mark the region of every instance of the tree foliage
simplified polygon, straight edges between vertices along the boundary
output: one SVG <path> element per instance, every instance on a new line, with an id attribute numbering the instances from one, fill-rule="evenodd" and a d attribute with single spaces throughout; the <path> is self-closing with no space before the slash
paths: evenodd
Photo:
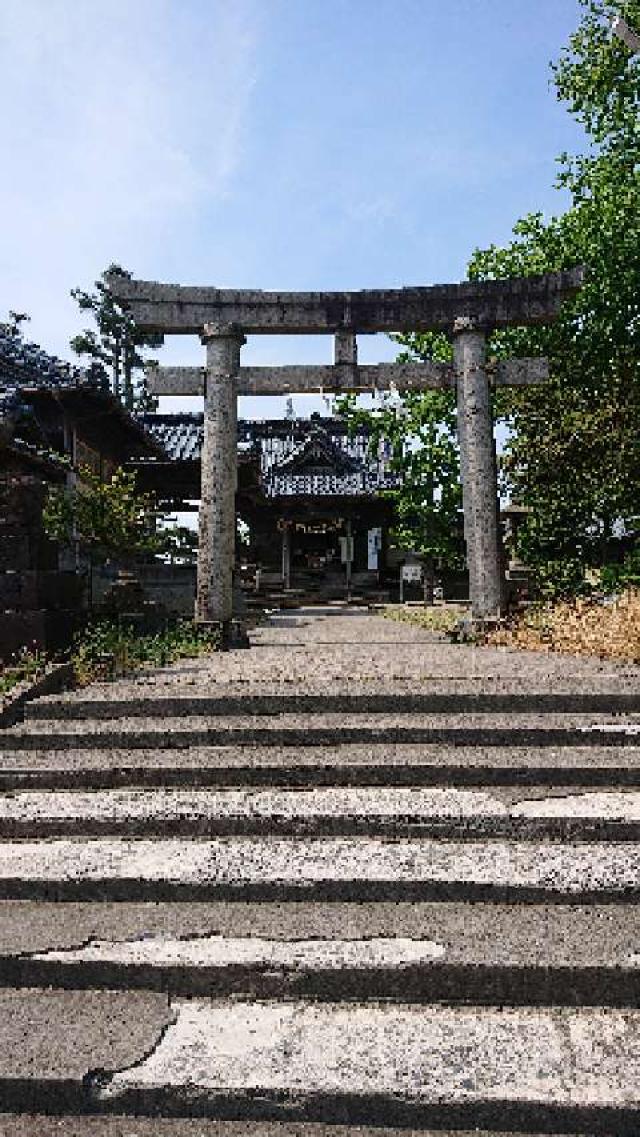
<path id="1" fill-rule="evenodd" d="M 23 335 L 22 324 L 31 320 L 30 316 L 26 313 L 9 310 L 8 317 L 8 321 L 0 323 L 0 329 L 7 335 L 14 339 L 21 340 Z"/>
<path id="2" fill-rule="evenodd" d="M 380 404 L 371 410 L 359 407 L 353 395 L 337 401 L 337 411 L 347 419 L 352 431 L 365 427 L 369 433 L 371 453 L 377 454 L 384 448 L 390 470 L 400 478 L 397 487 L 383 491 L 383 495 L 393 501 L 394 509 L 394 525 L 391 537 L 398 548 L 417 552 L 424 557 L 429 577 L 436 567 L 458 567 L 462 560 L 460 529 L 461 492 L 458 445 L 455 430 L 455 397 L 450 390 L 434 390 L 410 394 L 400 398 L 392 393 L 382 396 Z M 422 359 L 442 345 L 422 343 Z M 400 358 L 408 358 L 406 350 Z"/>
<path id="3" fill-rule="evenodd" d="M 558 184 L 569 191 L 572 203 L 567 212 L 546 221 L 540 213 L 527 216 L 514 225 L 514 238 L 508 246 L 476 250 L 468 267 L 471 278 L 486 279 L 551 271 L 583 263 L 587 270 L 586 284 L 577 297 L 565 306 L 559 320 L 549 329 L 518 329 L 493 335 L 492 354 L 546 354 L 551 364 L 551 382 L 543 387 L 500 393 L 499 406 L 512 431 L 502 467 L 511 494 L 534 509 L 522 531 L 522 555 L 535 566 L 541 583 L 551 591 L 576 591 L 587 565 L 601 563 L 614 525 L 632 528 L 640 487 L 640 390 L 638 364 L 640 341 L 640 127 L 639 122 L 640 64 L 610 32 L 610 20 L 616 13 L 640 27 L 640 0 L 622 4 L 599 0 L 580 0 L 585 14 L 553 70 L 557 93 L 587 131 L 589 146 L 584 156 L 561 155 Z"/>
<path id="4" fill-rule="evenodd" d="M 179 524 L 158 532 L 158 551 L 169 558 L 170 563 L 195 565 L 197 559 L 198 543 L 198 531 Z"/>
<path id="5" fill-rule="evenodd" d="M 154 532 L 151 520 L 153 513 L 153 501 L 150 495 L 137 492 L 135 473 L 118 468 L 109 481 L 104 481 L 88 467 L 79 467 L 77 483 L 72 486 L 50 486 L 43 512 L 44 528 L 49 536 L 68 547 L 77 541 L 95 557 L 112 556 L 129 557 L 133 555 L 158 551 L 161 542 Z"/>
<path id="6" fill-rule="evenodd" d="M 131 316 L 112 295 L 104 280 L 107 275 L 131 278 L 132 273 L 113 263 L 95 284 L 95 291 L 87 292 L 77 287 L 70 292 L 82 312 L 91 312 L 97 328 L 88 328 L 71 339 L 70 345 L 75 353 L 91 360 L 90 370 L 131 411 L 151 411 L 157 409 L 157 400 L 148 393 L 143 368 L 150 360 L 146 360 L 141 349 L 162 346 L 162 336 L 140 332 Z"/>
<path id="7" fill-rule="evenodd" d="M 548 356 L 552 381 L 541 387 L 499 390 L 494 397 L 495 414 L 510 427 L 510 438 L 500 464 L 503 489 L 533 510 L 520 532 L 520 554 L 532 565 L 543 589 L 559 593 L 579 590 L 587 566 L 602 563 L 613 528 L 633 528 L 640 498 L 640 387 L 638 369 L 640 334 L 640 62 L 611 32 L 611 18 L 621 14 L 630 25 L 640 29 L 640 0 L 581 0 L 582 20 L 552 69 L 557 96 L 586 131 L 585 154 L 559 156 L 558 186 L 571 196 L 567 212 L 547 219 L 539 212 L 523 217 L 513 227 L 513 240 L 506 246 L 475 250 L 467 273 L 472 280 L 530 275 L 584 265 L 588 271 L 585 286 L 576 298 L 565 305 L 558 321 L 549 328 L 510 329 L 491 336 L 490 357 Z M 404 399 L 408 414 L 397 406 L 388 429 L 406 423 L 408 441 L 420 429 L 423 414 L 428 433 L 445 401 L 448 429 L 455 431 L 453 396 L 428 395 Z M 451 359 L 451 346 L 445 336 L 414 334 L 395 338 L 404 349 L 399 359 Z M 412 497 L 414 472 L 412 458 L 404 466 L 407 500 Z M 435 525 L 435 518 L 425 515 L 425 525 Z M 452 463 L 448 476 L 458 476 Z M 429 449 L 422 460 L 429 467 Z"/>

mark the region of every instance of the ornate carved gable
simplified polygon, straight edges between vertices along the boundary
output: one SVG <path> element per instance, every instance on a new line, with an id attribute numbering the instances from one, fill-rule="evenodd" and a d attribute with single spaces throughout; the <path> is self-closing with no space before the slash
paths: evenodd
<path id="1" fill-rule="evenodd" d="M 341 475 L 355 472 L 362 468 L 362 463 L 334 444 L 323 430 L 316 428 L 308 438 L 303 441 L 286 457 L 272 467 L 273 471 L 279 474 L 298 475 Z"/>

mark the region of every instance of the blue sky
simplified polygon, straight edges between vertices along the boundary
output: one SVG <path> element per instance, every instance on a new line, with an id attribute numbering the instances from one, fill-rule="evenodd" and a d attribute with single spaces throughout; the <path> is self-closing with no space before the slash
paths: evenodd
<path id="1" fill-rule="evenodd" d="M 10 307 L 31 313 L 28 335 L 61 356 L 71 357 L 67 341 L 83 324 L 68 291 L 77 284 L 87 288 L 111 260 L 145 278 L 233 287 L 295 289 L 392 287 L 460 280 L 473 247 L 507 241 L 513 221 L 528 211 L 561 212 L 565 199 L 553 186 L 556 155 L 583 147 L 582 133 L 554 96 L 548 66 L 580 19 L 578 0 L 109 0 L 2 0 L 0 7 L 0 104 L 3 108 L 4 176 L 0 184 L 0 319 Z M 252 338 L 242 354 L 247 363 L 330 361 L 329 339 Z M 202 363 L 203 350 L 196 339 L 180 338 L 163 349 L 162 362 Z M 393 346 L 384 338 L 361 340 L 361 359 L 371 361 L 393 357 Z M 242 400 L 241 413 L 256 417 L 282 412 L 282 400 Z M 163 400 L 164 410 L 198 404 L 194 401 Z M 304 414 L 319 403 L 299 397 L 296 409 Z"/>

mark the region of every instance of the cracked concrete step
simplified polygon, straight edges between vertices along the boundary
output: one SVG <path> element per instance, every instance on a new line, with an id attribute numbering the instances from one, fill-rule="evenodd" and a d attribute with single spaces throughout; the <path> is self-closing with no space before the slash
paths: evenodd
<path id="1" fill-rule="evenodd" d="M 163 990 L 182 995 L 234 995 L 249 998 L 389 998 L 422 1002 L 637 1006 L 640 993 L 640 909 L 627 905 L 526 905 L 433 903 L 417 904 L 300 903 L 276 904 L 31 903 L 24 901 L 0 901 L 0 983 L 5 986 Z"/>
<path id="2" fill-rule="evenodd" d="M 0 897 L 57 900 L 219 899 L 274 900 L 300 899 L 419 900 L 466 900 L 584 902 L 637 901 L 640 894 L 640 845 L 633 843 L 545 842 L 490 839 L 459 842 L 429 839 L 238 837 L 211 839 L 129 839 L 101 838 L 0 842 Z"/>
<path id="3" fill-rule="evenodd" d="M 206 1119 L 124 1117 L 63 1115 L 58 1117 L 32 1114 L 14 1114 L 0 1113 L 0 1134 L 4 1137 L 98 1137 L 407 1137 L 407 1129 L 383 1127 L 354 1126 L 303 1122 L 237 1122 Z M 475 1128 L 472 1130 L 419 1130 L 419 1137 L 546 1137 L 542 1134 L 528 1134 Z M 577 1137 L 566 1133 L 556 1137 Z M 413 1130 L 412 1137 L 417 1137 L 417 1131 Z M 580 1137 L 594 1137 L 583 1133 Z"/>
<path id="4" fill-rule="evenodd" d="M 81 1116 L 68 1114 L 56 1117 L 39 1114 L 14 1114 L 0 1113 L 0 1137 L 408 1137 L 407 1130 L 382 1126 L 355 1126 L 306 1122 L 259 1122 L 225 1121 L 202 1118 L 154 1118 L 99 1115 Z M 544 1134 L 527 1134 L 474 1128 L 472 1132 L 468 1130 L 419 1130 L 419 1137 L 544 1137 Z M 566 1133 L 556 1137 L 577 1137 Z M 418 1137 L 414 1129 L 410 1137 Z"/>
<path id="5" fill-rule="evenodd" d="M 586 1130 L 619 1136 L 637 1134 L 640 1123 L 640 1011 L 609 1008 L 505 1008 L 359 1003 L 257 1002 L 175 999 L 163 1006 L 162 996 L 112 992 L 82 992 L 0 991 L 0 1098 L 8 1111 L 33 1108 L 34 1101 L 48 1113 L 67 1112 L 187 1116 L 200 1115 L 228 1120 L 272 1120 L 446 1128 L 486 1128 L 558 1131 Z M 51 1027 L 64 1021 L 64 1036 Z"/>
<path id="6" fill-rule="evenodd" d="M 149 786 L 284 785 L 493 785 L 640 786 L 640 746 L 483 747 L 424 745 L 420 746 L 378 742 L 361 745 L 302 747 L 202 747 L 178 749 L 72 749 L 4 750 L 0 755 L 0 789 L 39 788 L 43 789 L 112 788 L 129 785 Z"/>
<path id="7" fill-rule="evenodd" d="M 40 750 L 50 748 L 54 739 L 56 750 L 76 749 L 81 745 L 94 749 L 133 748 L 179 748 L 216 745 L 309 746 L 378 742 L 492 746 L 637 745 L 640 740 L 640 716 L 615 716 L 528 714 L 404 715 L 376 714 L 367 715 L 319 714 L 302 716 L 282 714 L 233 717 L 196 717 L 69 720 L 30 720 L 2 732 L 2 740 L 10 750 Z"/>
<path id="8" fill-rule="evenodd" d="M 0 794 L 0 838 L 96 835 L 212 836 L 229 834 L 304 835 L 342 834 L 465 837 L 487 836 L 524 838 L 605 839 L 640 841 L 640 790 L 605 786 L 590 790 L 567 787 L 490 788 L 424 787 L 334 787 L 293 788 L 252 787 L 183 789 L 149 788 L 55 791 L 21 790 Z"/>
<path id="9" fill-rule="evenodd" d="M 142 690 L 137 697 L 109 697 L 108 689 L 99 695 L 47 696 L 28 703 L 25 708 L 25 719 L 33 720 L 109 719 L 160 716 L 164 718 L 253 715 L 334 713 L 361 714 L 384 713 L 389 714 L 546 713 L 603 714 L 640 713 L 640 692 L 626 691 L 611 687 L 603 691 L 518 690 L 505 692 L 474 689 L 451 691 L 449 683 L 437 691 L 437 684 L 429 683 L 427 691 L 389 693 L 389 691 L 354 692 L 333 690 L 314 693 L 264 692 L 231 690 L 213 695 L 158 695 Z"/>

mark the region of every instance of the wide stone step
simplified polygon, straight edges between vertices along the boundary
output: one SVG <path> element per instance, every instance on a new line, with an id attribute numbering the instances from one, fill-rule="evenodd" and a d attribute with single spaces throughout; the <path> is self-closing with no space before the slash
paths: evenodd
<path id="1" fill-rule="evenodd" d="M 356 692 L 327 690 L 310 693 L 234 691 L 212 695 L 152 695 L 142 689 L 137 697 L 110 697 L 108 686 L 98 695 L 47 696 L 28 703 L 25 708 L 25 718 L 32 720 L 112 719 L 159 716 L 166 718 L 217 716 L 304 714 L 466 714 L 488 713 L 497 714 L 640 714 L 640 692 L 615 690 L 597 691 L 520 690 L 510 691 L 476 689 L 468 682 L 466 690 L 451 690 L 451 683 L 443 684 L 440 691 L 437 683 L 429 682 L 427 691 L 395 692 L 373 690 Z"/>
<path id="2" fill-rule="evenodd" d="M 99 1137 L 407 1137 L 407 1129 L 382 1126 L 356 1126 L 303 1122 L 228 1121 L 204 1118 L 132 1117 L 128 1119 L 123 1116 L 65 1114 L 54 1117 L 38 1114 L 0 1113 L 0 1134 L 4 1137 Z M 473 1131 L 420 1129 L 418 1137 L 543 1137 L 543 1134 L 530 1134 L 473 1128 Z M 560 1134 L 556 1137 L 576 1137 L 569 1134 Z"/>
<path id="3" fill-rule="evenodd" d="M 561 843 L 491 839 L 462 842 L 424 839 L 240 837 L 210 839 L 127 839 L 123 837 L 0 842 L 0 898 L 61 899 L 218 899 L 275 900 L 298 899 L 420 900 L 589 901 L 637 900 L 640 895 L 640 845 L 633 843 Z"/>
<path id="4" fill-rule="evenodd" d="M 295 786 L 318 785 L 370 786 L 403 785 L 496 786 L 640 786 L 640 746 L 485 747 L 400 744 L 391 742 L 329 746 L 188 747 L 171 751 L 161 747 L 147 748 L 82 749 L 78 747 L 66 749 L 4 750 L 0 755 L 0 790 L 34 789 L 113 788 L 128 786 L 196 787 L 230 785 Z"/>
<path id="5" fill-rule="evenodd" d="M 30 720 L 2 732 L 1 740 L 10 750 L 40 750 L 50 748 L 53 740 L 58 750 L 84 746 L 94 748 L 145 748 L 158 747 L 176 749 L 195 746 L 246 745 L 314 746 L 380 742 L 486 746 L 637 745 L 640 741 L 640 716 L 546 715 L 509 714 L 497 715 L 484 713 L 461 715 L 354 715 L 340 714 L 247 716 L 239 717 L 204 717 L 105 719 L 70 720 L 61 724 L 59 720 Z"/>
<path id="6" fill-rule="evenodd" d="M 375 999 L 494 1004 L 637 1005 L 640 992 L 640 910 L 631 905 L 525 905 L 433 903 L 411 904 L 308 903 L 268 904 L 40 903 L 5 901 L 0 903 L 0 985 L 8 986 L 161 990 L 184 995 L 231 995 L 256 998 Z"/>
<path id="7" fill-rule="evenodd" d="M 0 794 L 0 838 L 107 834 L 172 836 L 210 836 L 230 834 L 305 835 L 343 834 L 466 837 L 484 836 L 525 838 L 640 840 L 640 789 L 553 787 L 530 788 L 526 794 L 522 788 L 392 787 L 333 787 L 295 789 L 247 787 L 217 789 L 137 788 L 85 791 L 17 791 Z"/>
<path id="8" fill-rule="evenodd" d="M 103 992 L 68 992 L 50 991 L 0 992 L 0 1099 L 11 1112 L 46 1102 L 46 1111 L 212 1117 L 227 1120 L 270 1120 L 447 1128 L 489 1128 L 636 1135 L 640 1124 L 640 1011 L 615 1009 L 450 1007 L 427 1005 L 310 1003 L 303 1001 L 256 1002 L 176 998 L 165 1006 L 160 994 Z M 62 1036 L 51 1028 L 65 1024 Z"/>

